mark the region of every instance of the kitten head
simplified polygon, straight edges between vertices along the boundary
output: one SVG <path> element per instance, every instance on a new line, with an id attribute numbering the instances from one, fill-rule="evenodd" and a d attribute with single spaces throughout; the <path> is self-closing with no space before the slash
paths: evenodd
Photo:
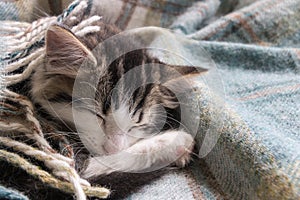
<path id="1" fill-rule="evenodd" d="M 54 117 L 73 127 L 76 123 L 77 130 L 88 149 L 97 154 L 114 153 L 130 146 L 141 139 L 149 137 L 166 129 L 173 129 L 178 128 L 180 120 L 179 104 L 175 92 L 187 89 L 187 85 L 182 78 L 188 75 L 206 71 L 187 66 L 170 66 L 161 62 L 157 59 L 149 56 L 145 50 L 136 50 L 117 57 L 112 63 L 108 63 L 106 54 L 97 50 L 92 52 L 90 49 L 110 36 L 116 35 L 117 30 L 110 25 L 102 24 L 100 32 L 90 34 L 83 38 L 78 38 L 66 28 L 56 25 L 50 27 L 46 35 L 46 48 L 45 63 L 43 67 L 37 69 L 32 78 L 32 98 L 38 103 L 50 114 Z M 129 39 L 106 50 L 108 55 L 118 53 L 120 48 L 125 45 L 135 45 L 135 41 Z M 78 93 L 73 92 L 78 79 L 81 84 Z M 93 98 L 88 98 L 84 95 L 90 91 L 94 94 Z"/>

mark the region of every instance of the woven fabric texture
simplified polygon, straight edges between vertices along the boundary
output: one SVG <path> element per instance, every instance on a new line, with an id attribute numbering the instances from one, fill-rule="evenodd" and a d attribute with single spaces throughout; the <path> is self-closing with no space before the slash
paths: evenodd
<path id="1" fill-rule="evenodd" d="M 193 63 L 201 63 L 203 58 L 199 52 L 207 52 L 216 66 L 209 80 L 208 87 L 199 87 L 196 93 L 188 97 L 191 102 L 200 107 L 199 128 L 196 138 L 201 157 L 186 169 L 168 172 L 159 172 L 155 175 L 131 175 L 105 179 L 100 183 L 109 185 L 114 189 L 120 191 L 115 199 L 255 199 L 300 199 L 300 56 L 300 0 L 175 0 L 100 0 L 89 0 L 86 15 L 102 15 L 104 20 L 114 23 L 121 29 L 129 31 L 139 27 L 146 27 L 139 34 L 143 37 L 147 36 L 147 26 L 156 26 L 169 29 L 158 29 L 156 36 L 156 43 L 163 42 L 166 47 L 182 53 Z M 0 20 L 32 21 L 34 11 L 13 1 L 0 2 Z M 217 138 L 214 148 L 208 153 L 201 154 L 201 148 L 208 142 L 207 137 L 212 141 Z M 2 53 L 7 53 L 5 41 L 1 41 Z M 38 1 L 32 1 L 33 5 L 29 8 L 41 6 Z M 49 5 L 38 8 L 49 13 Z M 201 85 L 202 77 L 194 81 Z M 7 64 L 2 59 L 1 68 Z M 68 4 L 61 0 L 60 5 Z M 157 46 L 155 42 L 148 46 Z M 26 4 L 28 1 L 17 1 Z"/>

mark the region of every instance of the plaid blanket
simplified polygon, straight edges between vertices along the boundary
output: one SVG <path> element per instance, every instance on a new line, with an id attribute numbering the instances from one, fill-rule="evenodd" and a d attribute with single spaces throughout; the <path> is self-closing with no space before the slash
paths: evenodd
<path id="1" fill-rule="evenodd" d="M 148 46 L 154 46 L 162 42 L 166 47 L 182 53 L 193 63 L 202 63 L 203 59 L 198 53 L 205 50 L 214 62 L 216 66 L 207 80 L 208 89 L 198 88 L 198 95 L 190 95 L 190 100 L 201 107 L 200 125 L 196 139 L 200 150 L 199 157 L 186 170 L 164 171 L 151 174 L 114 176 L 103 179 L 100 184 L 109 185 L 116 193 L 113 199 L 276 199 L 300 199 L 300 193 L 300 39 L 300 0 L 294 0 L 182 0 L 89 0 L 89 5 L 86 10 L 86 15 L 101 15 L 107 21 L 114 23 L 123 30 L 131 30 L 138 27 L 146 27 L 140 34 L 142 38 L 147 35 L 147 26 L 156 26 L 170 29 L 172 31 L 162 30 L 157 33 L 155 42 Z M 56 14 L 62 9 L 67 1 L 54 1 L 50 4 L 40 1 L 30 1 L 31 5 L 27 7 L 29 1 L 20 1 L 0 1 L 1 19 L 5 19 L 31 22 L 36 16 L 37 10 L 27 10 L 33 8 Z M 214 143 L 213 148 L 209 148 L 209 143 Z M 0 182 L 5 185 L 5 180 Z"/>

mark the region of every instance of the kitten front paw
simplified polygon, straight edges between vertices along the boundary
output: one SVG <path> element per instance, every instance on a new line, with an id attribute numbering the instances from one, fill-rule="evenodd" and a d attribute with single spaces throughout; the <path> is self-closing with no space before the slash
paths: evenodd
<path id="1" fill-rule="evenodd" d="M 190 151 L 184 150 L 183 156 L 182 154 L 175 162 L 175 165 L 178 167 L 182 168 L 186 166 L 191 160 L 191 155 Z"/>
<path id="2" fill-rule="evenodd" d="M 178 167 L 182 168 L 186 166 L 191 160 L 191 153 L 194 147 L 194 141 L 189 141 L 188 143 L 182 146 L 178 146 L 176 150 L 176 154 L 180 157 L 175 161 L 175 165 Z"/>

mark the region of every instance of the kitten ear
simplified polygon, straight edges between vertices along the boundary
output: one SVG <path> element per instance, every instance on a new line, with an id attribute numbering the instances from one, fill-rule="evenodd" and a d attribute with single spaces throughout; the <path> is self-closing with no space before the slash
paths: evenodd
<path id="1" fill-rule="evenodd" d="M 187 66 L 182 66 L 178 65 L 174 66 L 173 64 L 172 68 L 182 75 L 179 75 L 176 73 L 173 78 L 170 79 L 163 84 L 165 86 L 172 91 L 178 93 L 185 93 L 191 91 L 195 86 L 195 80 L 200 78 L 198 77 L 208 72 L 208 69 L 207 69 L 201 67 Z"/>
<path id="2" fill-rule="evenodd" d="M 198 74 L 199 75 L 204 73 L 208 71 L 208 69 L 202 67 L 188 66 L 174 65 L 170 66 L 182 75 L 187 75 L 196 74 L 194 75 Z"/>
<path id="3" fill-rule="evenodd" d="M 51 25 L 47 31 L 46 36 L 46 56 L 47 62 L 46 69 L 47 73 L 65 75 L 71 77 L 76 77 L 78 71 L 81 65 L 86 61 L 91 61 L 91 63 L 95 64 L 97 63 L 96 59 L 88 48 L 82 44 L 76 36 L 68 30 L 58 25 Z"/>

